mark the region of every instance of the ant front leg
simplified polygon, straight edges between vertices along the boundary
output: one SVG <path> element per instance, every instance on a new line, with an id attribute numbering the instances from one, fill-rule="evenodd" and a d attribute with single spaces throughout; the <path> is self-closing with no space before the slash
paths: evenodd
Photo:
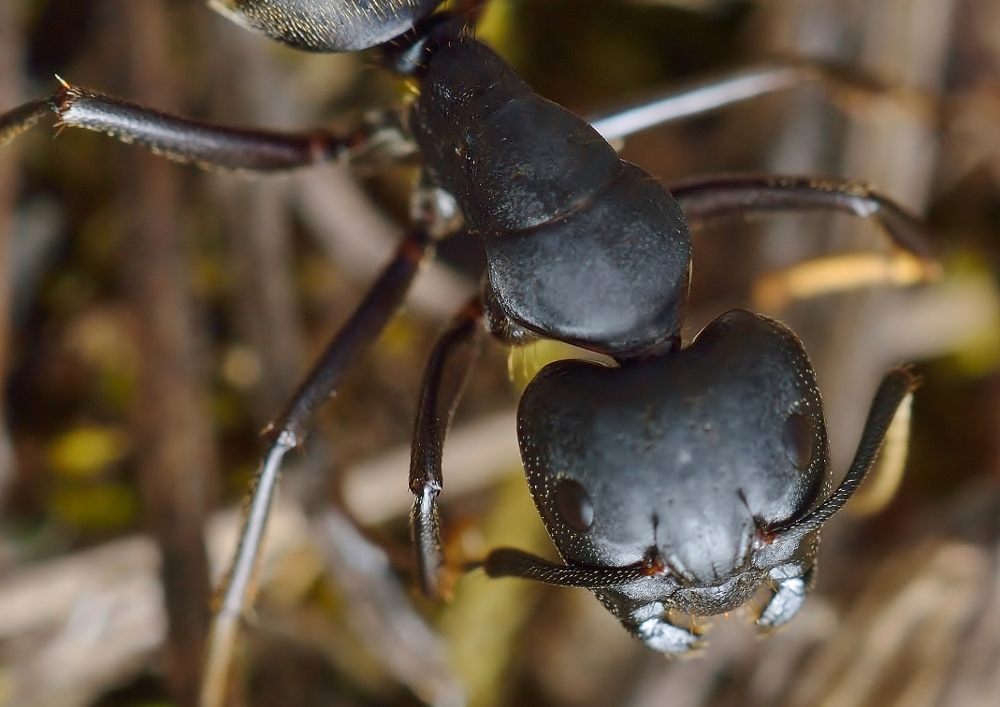
<path id="1" fill-rule="evenodd" d="M 784 211 L 796 212 L 825 211 L 872 218 L 894 247 L 894 252 L 888 255 L 876 253 L 854 253 L 837 256 L 826 256 L 799 264 L 761 281 L 756 290 L 754 299 L 762 309 L 774 310 L 789 299 L 811 297 L 860 287 L 884 284 L 902 286 L 932 281 L 940 277 L 940 266 L 924 223 L 890 199 L 863 182 L 836 177 L 802 177 L 752 174 L 701 177 L 669 186 L 669 190 L 680 204 L 689 222 L 702 222 L 729 215 L 749 215 L 763 212 Z"/>
<path id="2" fill-rule="evenodd" d="M 300 133 L 291 133 L 216 125 L 164 113 L 113 97 L 73 86 L 61 80 L 61 88 L 49 99 L 33 101 L 0 115 L 0 147 L 47 117 L 55 116 L 58 128 L 69 126 L 104 133 L 125 143 L 134 143 L 175 161 L 195 164 L 200 167 L 263 172 L 281 171 L 315 165 L 335 160 L 360 158 L 374 151 L 383 151 L 399 161 L 412 154 L 412 146 L 402 135 L 401 129 L 387 121 L 362 126 L 352 134 L 341 136 L 322 128 Z"/>
<path id="3" fill-rule="evenodd" d="M 931 269 L 936 269 L 935 249 L 929 240 L 925 225 L 902 207 L 864 182 L 838 177 L 804 177 L 761 174 L 701 176 L 668 186 L 668 190 L 680 204 L 689 222 L 705 221 L 732 214 L 744 215 L 777 211 L 833 211 L 861 217 L 872 217 L 896 247 L 913 255 Z"/>
<path id="4" fill-rule="evenodd" d="M 326 349 L 281 414 L 266 430 L 272 440 L 255 481 L 236 555 L 222 593 L 219 610 L 213 620 L 203 677 L 201 703 L 203 707 L 216 707 L 223 703 L 228 672 L 240 620 L 252 599 L 252 587 L 283 456 L 290 450 L 301 445 L 317 408 L 335 393 L 343 378 L 370 348 L 400 307 L 423 261 L 431 254 L 436 239 L 450 234 L 437 219 L 440 215 L 429 208 L 418 214 L 418 225 L 405 236 L 392 260 L 372 286 L 368 294 Z"/>
<path id="5" fill-rule="evenodd" d="M 426 368 L 422 384 L 412 444 L 409 488 L 416 497 L 411 516 L 411 529 L 415 548 L 417 569 L 422 590 L 429 597 L 437 597 L 440 587 L 440 570 L 443 564 L 439 513 L 436 500 L 442 489 L 442 451 L 449 426 L 469 372 L 478 352 L 478 334 L 482 331 L 483 311 L 481 301 L 477 298 L 464 307 L 435 345 Z"/>

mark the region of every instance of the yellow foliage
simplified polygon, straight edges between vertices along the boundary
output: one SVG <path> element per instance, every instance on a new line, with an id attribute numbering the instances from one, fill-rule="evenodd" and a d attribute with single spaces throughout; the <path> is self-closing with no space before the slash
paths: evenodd
<path id="1" fill-rule="evenodd" d="M 119 427 L 96 426 L 83 426 L 62 434 L 49 447 L 48 458 L 53 471 L 60 476 L 70 478 L 88 478 L 97 474 L 111 464 L 118 461 L 128 452 L 128 436 Z"/>
<path id="2" fill-rule="evenodd" d="M 68 484 L 56 490 L 50 498 L 50 509 L 53 515 L 66 524 L 85 530 L 94 531 L 105 531 L 121 529 L 128 526 L 138 517 L 138 500 L 134 491 L 123 483 L 111 483 L 93 486 L 87 485 Z"/>

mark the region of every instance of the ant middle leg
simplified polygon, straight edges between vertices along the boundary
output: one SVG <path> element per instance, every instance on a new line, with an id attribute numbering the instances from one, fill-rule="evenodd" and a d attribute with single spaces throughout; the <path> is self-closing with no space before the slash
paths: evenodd
<path id="1" fill-rule="evenodd" d="M 282 460 L 289 451 L 302 445 L 317 408 L 335 393 L 344 377 L 371 347 L 399 309 L 421 265 L 431 254 L 437 240 L 452 234 L 451 225 L 438 220 L 439 214 L 429 206 L 416 215 L 416 223 L 399 245 L 395 255 L 371 287 L 368 294 L 329 344 L 282 412 L 265 430 L 271 441 L 252 488 L 237 551 L 219 599 L 219 607 L 212 624 L 202 684 L 202 706 L 211 707 L 222 704 L 233 650 L 241 619 L 252 601 L 253 587 L 262 542 L 275 492 Z"/>
<path id="2" fill-rule="evenodd" d="M 728 174 L 699 177 L 668 185 L 668 190 L 678 200 L 689 222 L 705 221 L 729 215 L 746 215 L 776 211 L 834 211 L 864 218 L 871 216 L 896 248 L 910 253 L 931 267 L 935 262 L 936 251 L 928 236 L 925 223 L 867 183 L 839 177 L 807 177 L 761 174 Z"/>
<path id="3" fill-rule="evenodd" d="M 812 211 L 839 212 L 864 218 L 871 217 L 893 246 L 892 253 L 863 252 L 821 257 L 800 263 L 760 279 L 755 287 L 754 300 L 757 307 L 772 312 L 789 301 L 881 284 L 903 286 L 936 280 L 940 275 L 940 265 L 924 224 L 892 200 L 862 182 L 836 177 L 796 177 L 751 174 L 701 177 L 668 186 L 690 222 L 702 222 L 729 215 L 746 215 L 775 211 L 807 212 Z"/>

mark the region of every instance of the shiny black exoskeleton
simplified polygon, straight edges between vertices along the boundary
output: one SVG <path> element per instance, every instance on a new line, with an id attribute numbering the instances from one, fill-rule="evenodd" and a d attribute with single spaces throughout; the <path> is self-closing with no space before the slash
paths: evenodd
<path id="1" fill-rule="evenodd" d="M 731 311 L 710 324 L 691 346 L 681 350 L 679 333 L 688 284 L 692 240 L 679 203 L 644 170 L 623 160 L 588 123 L 534 93 L 505 62 L 471 35 L 461 15 L 426 13 L 432 3 L 253 1 L 226 3 L 249 24 L 295 46 L 322 51 L 357 47 L 359 39 L 413 25 L 380 48 L 382 63 L 419 81 L 420 93 L 410 112 L 410 127 L 430 180 L 457 200 L 469 231 L 484 238 L 489 269 L 480 308 L 468 308 L 431 357 L 415 435 L 411 487 L 417 498 L 412 521 L 424 588 L 433 593 L 440 561 L 436 498 L 441 489 L 440 454 L 452 401 L 439 401 L 440 380 L 457 345 L 469 339 L 483 316 L 492 334 L 513 345 L 535 337 L 554 338 L 615 358 L 617 368 L 573 361 L 548 365 L 529 385 L 519 407 L 519 439 L 532 496 L 565 564 L 556 565 L 515 550 L 495 550 L 483 564 L 492 576 L 513 575 L 591 589 L 631 632 L 657 651 L 682 654 L 698 643 L 697 634 L 668 620 L 671 609 L 703 617 L 737 609 L 767 584 L 775 591 L 757 620 L 764 628 L 783 624 L 796 613 L 813 581 L 819 526 L 844 504 L 870 466 L 894 411 L 913 384 L 908 372 L 894 370 L 878 393 L 857 460 L 842 485 L 832 496 L 825 424 L 814 374 L 798 338 L 779 323 L 745 311 Z M 375 8 L 391 9 L 392 18 L 346 28 L 344 39 L 331 35 L 351 10 L 368 19 Z"/>
<path id="2" fill-rule="evenodd" d="M 411 127 L 433 181 L 457 198 L 469 230 L 484 237 L 487 256 L 490 315 L 541 336 L 552 337 L 615 357 L 633 357 L 676 346 L 681 307 L 687 288 L 691 246 L 689 230 L 678 204 L 647 172 L 621 159 L 588 123 L 538 95 L 487 47 L 469 36 L 456 34 L 446 19 L 421 38 L 422 62 L 416 67 L 422 91 L 412 109 Z"/>
<path id="3" fill-rule="evenodd" d="M 511 551 L 496 552 L 484 563 L 490 575 L 516 575 L 591 588 L 628 629 L 657 651 L 681 654 L 697 644 L 697 635 L 666 620 L 669 608 L 704 617 L 736 609 L 767 583 L 776 590 L 757 621 L 766 628 L 786 623 L 800 607 L 813 580 L 819 524 L 846 500 L 847 492 L 828 499 L 830 475 L 825 425 L 815 376 L 799 340 L 781 324 L 742 310 L 727 313 L 708 326 L 690 347 L 678 351 L 682 309 L 687 293 L 691 243 L 686 221 L 676 200 L 640 168 L 625 161 L 584 121 L 537 95 L 489 48 L 451 27 L 445 16 L 397 42 L 421 81 L 421 93 L 412 110 L 411 126 L 433 181 L 457 198 L 469 230 L 484 237 L 488 261 L 485 301 L 491 332 L 513 343 L 530 335 L 554 338 L 616 358 L 618 368 L 574 361 L 548 365 L 527 387 L 518 410 L 518 435 L 531 493 L 567 568 L 547 568 Z M 425 502 L 438 480 L 415 470 L 415 533 L 432 575 L 437 521 Z M 880 443 L 885 426 L 913 381 L 897 370 L 882 389 L 866 443 Z M 853 469 L 850 484 L 871 465 L 873 453 Z M 414 458 L 422 452 L 419 428 Z"/>
<path id="4" fill-rule="evenodd" d="M 681 348 L 680 332 L 689 282 L 692 243 L 684 213 L 702 218 L 724 213 L 785 209 L 828 209 L 876 217 L 898 247 L 925 259 L 928 253 L 915 220 L 869 188 L 846 180 L 760 176 L 711 178 L 665 190 L 645 170 L 623 160 L 590 124 L 538 95 L 468 29 L 484 0 L 467 0 L 452 12 L 436 12 L 441 0 L 210 0 L 238 22 L 299 49 L 323 52 L 374 48 L 383 66 L 415 80 L 421 90 L 409 113 L 409 128 L 429 183 L 458 202 L 467 230 L 484 240 L 489 270 L 481 297 L 463 310 L 432 352 L 425 377 L 414 434 L 410 487 L 416 497 L 412 523 L 422 587 L 433 594 L 441 565 L 438 508 L 443 443 L 459 386 L 445 384 L 447 370 L 469 366 L 468 345 L 482 328 L 512 346 L 540 337 L 564 341 L 613 358 L 615 367 L 569 360 L 549 365 L 528 385 L 519 407 L 518 435 L 531 493 L 564 565 L 511 549 L 494 550 L 481 565 L 491 576 L 515 576 L 592 590 L 632 633 L 658 652 L 681 654 L 699 643 L 697 632 L 671 622 L 671 611 L 706 617 L 738 608 L 767 585 L 773 590 L 756 621 L 763 628 L 784 624 L 796 614 L 813 582 L 819 529 L 850 498 L 872 465 L 895 412 L 915 383 L 905 368 L 889 372 L 876 394 L 855 459 L 839 487 L 832 489 L 825 425 L 814 372 L 798 339 L 780 323 L 746 311 L 730 311 L 709 324 L 689 347 Z M 440 231 L 436 211 L 418 198 L 414 227 L 364 301 L 328 348 L 272 427 L 272 445 L 261 466 L 237 556 L 216 619 L 205 693 L 217 695 L 240 617 L 251 595 L 252 578 L 283 454 L 301 443 L 312 414 L 385 328 Z M 273 172 L 349 155 L 372 134 L 340 136 L 323 130 L 294 134 L 218 126 L 171 116 L 64 83 L 55 94 L 0 115 L 0 145 L 52 114 L 64 125 L 97 130 L 179 160 L 232 169 Z"/>
<path id="5" fill-rule="evenodd" d="M 781 325 L 744 311 L 731 311 L 713 322 L 684 350 L 611 369 L 578 360 L 549 365 L 532 381 L 521 402 L 519 431 L 531 492 L 565 560 L 571 565 L 623 567 L 644 565 L 649 570 L 624 585 L 597 589 L 596 594 L 628 626 L 656 649 L 676 654 L 690 647 L 696 636 L 657 620 L 668 606 L 696 615 L 715 615 L 741 606 L 765 583 L 776 585 L 783 604 L 766 611 L 761 622 L 770 626 L 788 620 L 805 595 L 815 556 L 816 532 L 770 537 L 771 530 L 795 520 L 819 501 L 828 481 L 828 449 L 819 392 L 806 355 L 796 338 Z"/>

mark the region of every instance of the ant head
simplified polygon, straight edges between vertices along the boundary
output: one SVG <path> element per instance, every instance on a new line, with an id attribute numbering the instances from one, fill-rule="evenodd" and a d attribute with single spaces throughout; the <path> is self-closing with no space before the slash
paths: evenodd
<path id="1" fill-rule="evenodd" d="M 519 435 L 533 497 L 561 553 L 571 562 L 619 566 L 638 562 L 653 549 L 689 585 L 719 584 L 729 572 L 749 564 L 757 535 L 805 514 L 827 482 L 828 451 L 825 426 L 816 379 L 800 342 L 782 324 L 738 309 L 715 320 L 684 350 L 611 368 L 583 361 L 560 361 L 545 368 L 530 384 L 520 403 Z"/>
<path id="2" fill-rule="evenodd" d="M 580 361 L 563 361 L 546 367 L 528 386 L 519 409 L 519 435 L 531 493 L 553 540 L 568 566 L 645 567 L 637 591 L 646 595 L 653 589 L 673 607 L 699 615 L 717 614 L 738 607 L 769 579 L 769 571 L 793 563 L 803 572 L 811 566 L 815 553 L 814 537 L 804 532 L 781 537 L 771 532 L 807 515 L 828 484 L 828 453 L 826 431 L 816 379 L 800 342 L 783 325 L 744 311 L 731 311 L 710 324 L 688 349 L 611 368 Z"/>
<path id="3" fill-rule="evenodd" d="M 443 0 L 209 0 L 209 5 L 231 19 L 253 30 L 298 49 L 315 52 L 345 52 L 370 48 L 394 38 L 410 29 L 416 21 L 430 14 Z"/>
<path id="4" fill-rule="evenodd" d="M 855 457 L 841 484 L 830 494 L 827 439 L 815 377 L 799 340 L 781 324 L 745 311 L 731 311 L 710 324 L 689 348 L 608 368 L 580 361 L 563 361 L 548 365 L 529 385 L 519 407 L 518 432 L 531 494 L 565 565 L 557 565 L 519 550 L 493 551 L 482 565 L 490 576 L 516 576 L 560 585 L 590 588 L 631 633 L 655 650 L 679 655 L 699 646 L 700 634 L 671 622 L 670 610 L 707 617 L 737 608 L 767 584 L 775 592 L 756 620 L 762 630 L 780 626 L 796 615 L 813 583 L 819 530 L 853 495 L 872 466 L 895 414 L 916 387 L 916 377 L 903 366 L 886 375 L 874 398 Z"/>

